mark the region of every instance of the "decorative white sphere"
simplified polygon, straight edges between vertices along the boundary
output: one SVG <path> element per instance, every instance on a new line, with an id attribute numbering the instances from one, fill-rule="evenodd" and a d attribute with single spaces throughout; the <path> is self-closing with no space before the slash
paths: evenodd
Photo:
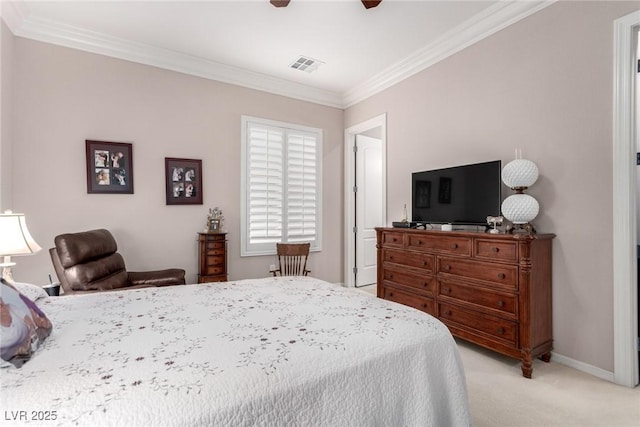
<path id="1" fill-rule="evenodd" d="M 510 162 L 506 165 L 504 167 L 501 174 L 502 181 L 510 188 L 523 187 L 529 187 L 537 181 L 539 174 L 538 168 L 534 162 L 524 159 L 517 159 Z"/>
<path id="2" fill-rule="evenodd" d="M 515 224 L 525 224 L 530 222 L 539 214 L 539 205 L 536 199 L 529 195 L 525 194 L 515 194 L 506 198 L 503 202 L 501 207 L 502 213 L 508 220 Z"/>

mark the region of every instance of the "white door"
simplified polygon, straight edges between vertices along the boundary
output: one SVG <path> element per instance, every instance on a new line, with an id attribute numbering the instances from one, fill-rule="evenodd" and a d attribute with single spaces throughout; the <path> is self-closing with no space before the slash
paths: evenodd
<path id="1" fill-rule="evenodd" d="M 356 268 L 355 283 L 357 287 L 376 283 L 377 275 L 376 237 L 375 227 L 384 226 L 383 222 L 382 157 L 381 140 L 363 135 L 356 135 L 355 143 L 356 147 L 356 180 L 355 203 L 356 209 L 355 232 Z"/>

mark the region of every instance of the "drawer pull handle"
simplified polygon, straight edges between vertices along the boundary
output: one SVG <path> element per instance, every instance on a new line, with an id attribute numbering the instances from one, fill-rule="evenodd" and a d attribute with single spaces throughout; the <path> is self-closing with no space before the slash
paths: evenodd
<path id="1" fill-rule="evenodd" d="M 422 241 L 420 240 L 418 240 L 417 243 L 418 245 L 422 245 Z"/>
<path id="2" fill-rule="evenodd" d="M 448 316 L 450 316 L 452 314 L 451 310 L 446 310 L 444 314 Z"/>
<path id="3" fill-rule="evenodd" d="M 445 265 L 444 268 L 445 271 L 449 271 L 451 270 L 451 266 L 449 265 Z"/>
<path id="4" fill-rule="evenodd" d="M 500 279 L 505 279 L 506 277 L 507 276 L 503 273 L 500 273 L 496 276 Z"/>
<path id="5" fill-rule="evenodd" d="M 427 266 L 427 261 L 423 261 L 423 266 Z"/>
<path id="6" fill-rule="evenodd" d="M 393 274 L 389 274 L 388 277 L 389 279 L 393 279 Z"/>
<path id="7" fill-rule="evenodd" d="M 492 250 L 494 253 L 498 253 L 499 252 L 499 248 L 497 247 L 493 247 Z"/>
<path id="8" fill-rule="evenodd" d="M 506 331 L 504 327 L 500 327 L 499 329 L 498 327 L 498 333 L 500 334 L 504 334 Z"/>
<path id="9" fill-rule="evenodd" d="M 393 256 L 389 256 L 388 258 L 389 260 L 393 260 Z"/>
<path id="10" fill-rule="evenodd" d="M 505 303 L 501 300 L 497 302 L 497 305 L 500 307 L 504 307 Z"/>
<path id="11" fill-rule="evenodd" d="M 429 282 L 423 282 L 423 287 L 428 288 L 429 284 Z"/>
<path id="12" fill-rule="evenodd" d="M 450 294 L 451 292 L 451 288 L 445 288 L 443 289 L 445 293 Z"/>
<path id="13" fill-rule="evenodd" d="M 393 238 L 392 241 L 395 242 L 398 240 L 395 238 Z"/>
<path id="14" fill-rule="evenodd" d="M 457 243 L 453 243 L 451 246 L 452 249 L 456 249 L 458 248 L 458 244 Z"/>
<path id="15" fill-rule="evenodd" d="M 389 297 L 393 297 L 394 294 L 391 292 L 389 293 Z"/>
<path id="16" fill-rule="evenodd" d="M 422 307 L 426 309 L 427 308 L 427 304 L 425 302 L 424 304 L 423 302 Z"/>

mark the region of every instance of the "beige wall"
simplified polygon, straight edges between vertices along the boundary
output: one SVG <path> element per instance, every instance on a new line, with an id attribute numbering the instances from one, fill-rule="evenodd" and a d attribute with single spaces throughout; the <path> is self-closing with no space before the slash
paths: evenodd
<path id="1" fill-rule="evenodd" d="M 553 246 L 553 304 L 555 351 L 560 354 L 613 372 L 612 184 L 613 21 L 639 8 L 636 2 L 559 2 L 389 89 L 345 111 L 345 127 L 387 112 L 388 214 L 390 221 L 401 217 L 403 204 L 410 204 L 411 172 L 421 170 L 496 159 L 506 162 L 514 158 L 514 148 L 522 148 L 524 156 L 536 162 L 540 170 L 540 179 L 529 191 L 540 203 L 541 213 L 535 221 L 539 231 L 558 234 Z"/>
<path id="2" fill-rule="evenodd" d="M 342 198 L 338 196 L 342 189 L 342 154 L 343 114 L 341 110 L 106 57 L 15 37 L 14 62 L 13 210 L 26 213 L 30 232 L 43 248 L 51 247 L 56 234 L 104 227 L 112 231 L 130 270 L 178 267 L 186 269 L 188 282 L 195 281 L 197 270 L 196 233 L 204 228 L 208 209 L 217 206 L 223 210 L 228 237 L 230 279 L 264 277 L 275 260 L 274 256 L 241 258 L 239 241 L 240 177 L 240 123 L 243 114 L 322 128 L 324 132 L 323 159 L 323 187 L 326 195 L 323 207 L 324 224 L 323 251 L 310 256 L 310 266 L 315 276 L 331 282 L 340 282 L 342 269 Z M 86 194 L 85 139 L 127 142 L 133 143 L 134 195 Z M 169 206 L 165 204 L 164 157 L 203 159 L 204 204 L 197 206 Z M 53 271 L 48 253 L 43 251 L 34 256 L 20 258 L 14 270 L 16 280 L 42 284 Z"/>
<path id="3" fill-rule="evenodd" d="M 0 20 L 0 212 L 10 208 L 12 193 L 12 169 L 11 165 L 12 149 L 12 131 L 13 127 L 12 118 L 12 96 L 13 82 L 12 78 L 13 74 L 13 45 L 14 38 L 4 21 Z"/>

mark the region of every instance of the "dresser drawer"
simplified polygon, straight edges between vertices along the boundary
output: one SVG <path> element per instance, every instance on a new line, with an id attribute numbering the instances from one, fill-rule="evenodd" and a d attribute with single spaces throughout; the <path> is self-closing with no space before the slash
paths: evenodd
<path id="1" fill-rule="evenodd" d="M 383 291 L 383 298 L 387 300 L 412 307 L 432 315 L 435 313 L 435 307 L 434 300 L 431 298 L 398 291 L 384 286 Z"/>
<path id="2" fill-rule="evenodd" d="M 488 282 L 509 288 L 517 289 L 518 267 L 514 265 L 504 265 L 485 262 L 443 257 L 437 257 L 437 270 L 438 274 L 450 275 Z"/>
<path id="3" fill-rule="evenodd" d="M 515 262 L 517 261 L 517 242 L 500 242 L 477 239 L 475 241 L 474 256 L 478 258 L 484 258 L 490 260 L 499 260 Z"/>
<path id="4" fill-rule="evenodd" d="M 220 249 L 224 250 L 225 248 L 225 241 L 215 241 L 213 242 L 205 242 L 205 246 L 206 250 L 213 250 Z"/>
<path id="5" fill-rule="evenodd" d="M 439 296 L 450 298 L 493 310 L 499 313 L 507 314 L 515 318 L 517 315 L 517 296 L 511 293 L 492 291 L 483 289 L 478 287 L 465 285 L 441 280 L 439 283 Z"/>
<path id="6" fill-rule="evenodd" d="M 403 238 L 404 234 L 396 232 L 383 232 L 382 235 L 382 242 L 383 246 L 391 246 L 401 248 L 403 247 Z"/>
<path id="7" fill-rule="evenodd" d="M 386 283 L 388 281 L 420 290 L 431 294 L 435 294 L 435 287 L 436 279 L 432 276 L 413 274 L 396 267 L 397 268 L 391 268 L 387 267 L 384 271 L 383 279 Z"/>
<path id="8" fill-rule="evenodd" d="M 417 234 L 408 235 L 407 249 L 426 250 L 443 253 L 470 256 L 471 254 L 471 239 L 462 237 L 453 237 L 441 236 L 437 237 Z"/>
<path id="9" fill-rule="evenodd" d="M 507 320 L 492 316 L 485 315 L 453 305 L 440 302 L 439 307 L 440 319 L 444 319 L 445 323 L 450 322 L 490 335 L 491 337 L 506 341 L 514 346 L 517 341 L 517 322 Z"/>
<path id="10" fill-rule="evenodd" d="M 394 263 L 419 268 L 425 270 L 425 272 L 432 273 L 434 270 L 435 257 L 431 255 L 417 252 L 401 251 L 385 249 L 383 259 L 386 262 Z"/>

